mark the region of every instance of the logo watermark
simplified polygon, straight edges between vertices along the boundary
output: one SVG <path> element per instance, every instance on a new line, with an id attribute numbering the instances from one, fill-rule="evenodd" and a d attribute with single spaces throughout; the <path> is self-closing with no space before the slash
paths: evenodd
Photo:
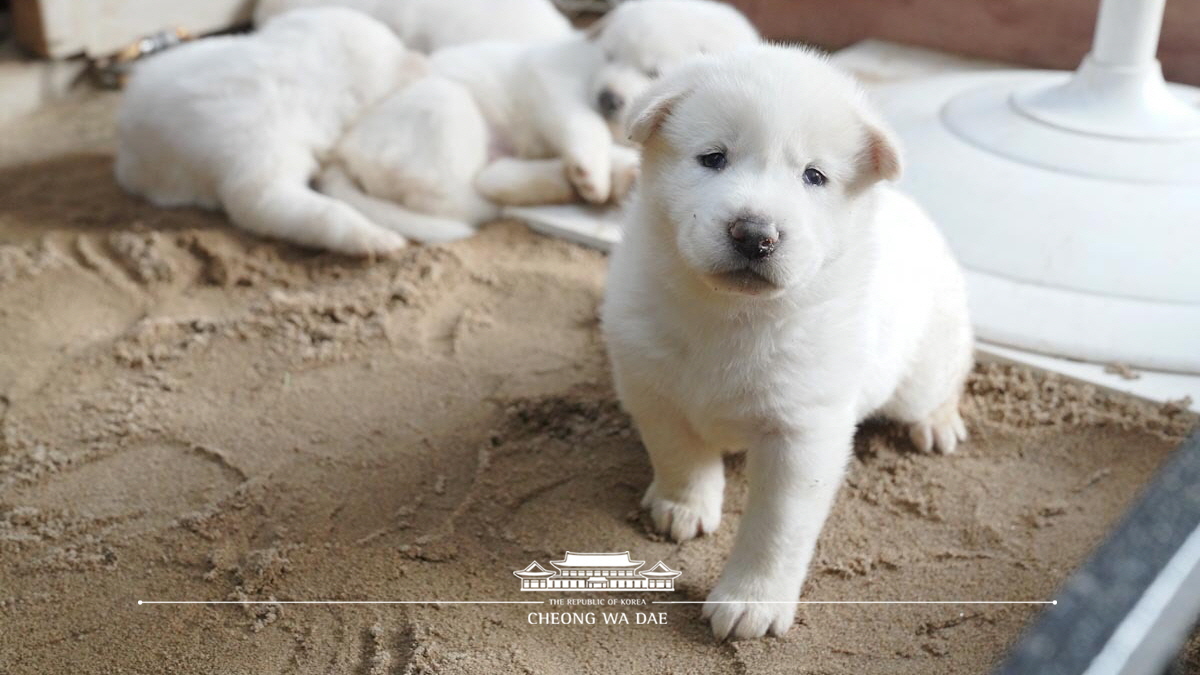
<path id="1" fill-rule="evenodd" d="M 520 591 L 583 591 L 587 592 L 632 591 L 673 591 L 675 579 L 683 573 L 670 568 L 661 561 L 642 571 L 645 561 L 630 560 L 630 551 L 601 553 L 579 553 L 566 551 L 562 560 L 550 561 L 553 571 L 545 568 L 535 560 L 522 570 L 513 571 L 514 576 L 521 580 Z"/>

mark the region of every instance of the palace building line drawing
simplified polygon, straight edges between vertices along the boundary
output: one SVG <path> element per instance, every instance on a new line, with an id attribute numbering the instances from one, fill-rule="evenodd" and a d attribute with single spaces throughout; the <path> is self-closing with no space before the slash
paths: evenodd
<path id="1" fill-rule="evenodd" d="M 521 580 L 521 591 L 674 591 L 674 581 L 682 572 L 670 568 L 660 561 L 647 569 L 641 571 L 644 561 L 630 560 L 630 552 L 590 553 L 578 553 L 566 551 L 563 559 L 548 563 L 556 569 L 548 570 L 534 560 L 525 568 L 512 573 Z"/>

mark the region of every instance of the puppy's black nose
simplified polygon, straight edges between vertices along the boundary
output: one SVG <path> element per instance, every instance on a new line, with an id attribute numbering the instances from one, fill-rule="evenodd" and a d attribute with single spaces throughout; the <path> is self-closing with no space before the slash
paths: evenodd
<path id="1" fill-rule="evenodd" d="M 729 229 L 729 235 L 734 248 L 744 257 L 751 260 L 761 260 L 771 255 L 778 246 L 780 234 L 777 228 L 765 219 L 757 216 L 749 216 L 740 218 L 732 223 Z"/>
<path id="2" fill-rule="evenodd" d="M 610 117 L 619 111 L 623 106 L 625 102 L 623 97 L 608 89 L 604 89 L 599 94 L 597 100 L 597 106 L 602 115 L 606 117 Z"/>

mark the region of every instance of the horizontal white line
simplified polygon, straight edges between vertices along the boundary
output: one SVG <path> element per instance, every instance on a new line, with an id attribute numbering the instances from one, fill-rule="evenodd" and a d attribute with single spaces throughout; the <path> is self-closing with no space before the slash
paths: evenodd
<path id="1" fill-rule="evenodd" d="M 883 600 L 881 601 L 651 601 L 651 604 L 789 604 L 812 605 L 833 605 L 837 604 L 852 605 L 958 605 L 962 604 L 991 605 L 1057 605 L 1057 600 L 1045 601 L 893 601 Z"/>
<path id="2" fill-rule="evenodd" d="M 180 601 L 162 600 L 138 600 L 137 605 L 186 605 L 190 604 L 235 605 L 261 604 L 268 605 L 300 604 L 313 605 L 382 605 L 405 604 L 545 604 L 544 601 L 413 601 L 365 600 L 360 601 L 348 600 L 344 601 L 336 600 L 288 600 L 277 601 L 255 600 L 184 600 Z"/>
<path id="3" fill-rule="evenodd" d="M 287 604 L 300 605 L 389 605 L 412 604 L 545 604 L 545 601 L 403 601 L 377 600 L 284 600 L 280 601 L 262 600 L 138 600 L 137 605 L 184 605 L 195 604 L 218 605 L 283 605 Z M 651 601 L 650 604 L 788 604 L 811 605 L 1057 605 L 1057 600 L 1045 601 L 896 601 L 881 600 L 883 601 Z"/>

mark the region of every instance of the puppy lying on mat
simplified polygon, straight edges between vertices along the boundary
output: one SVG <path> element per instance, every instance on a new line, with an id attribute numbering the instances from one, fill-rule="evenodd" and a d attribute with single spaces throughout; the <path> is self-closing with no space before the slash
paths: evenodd
<path id="1" fill-rule="evenodd" d="M 967 434 L 957 407 L 973 351 L 962 274 L 941 235 L 920 208 L 886 183 L 900 175 L 899 150 L 854 83 L 819 57 L 801 49 L 756 46 L 682 67 L 655 85 L 631 107 L 631 136 L 643 145 L 641 180 L 611 264 L 602 320 L 619 397 L 636 421 L 655 473 L 643 501 L 657 529 L 680 541 L 714 531 L 720 522 L 724 482 L 722 452 L 746 449 L 749 496 L 730 559 L 703 609 L 717 638 L 780 635 L 789 629 L 813 550 L 849 461 L 856 424 L 877 413 L 907 424 L 918 448 L 950 453 Z"/>
<path id="2" fill-rule="evenodd" d="M 564 39 L 535 44 L 489 41 L 441 50 L 430 57 L 430 76 L 399 91 L 370 110 L 343 139 L 330 166 L 319 179 L 320 188 L 370 215 L 375 221 L 419 240 L 427 230 L 465 234 L 497 215 L 496 206 L 522 206 L 571 203 L 581 199 L 597 205 L 621 200 L 637 173 L 637 152 L 616 142 L 626 140 L 623 128 L 613 131 L 627 103 L 657 78 L 695 55 L 720 53 L 758 42 L 757 32 L 736 8 L 708 0 L 643 0 L 621 4 L 588 30 Z M 407 210 L 459 221 L 438 226 L 426 219 L 420 232 L 407 226 L 414 218 Z"/>

